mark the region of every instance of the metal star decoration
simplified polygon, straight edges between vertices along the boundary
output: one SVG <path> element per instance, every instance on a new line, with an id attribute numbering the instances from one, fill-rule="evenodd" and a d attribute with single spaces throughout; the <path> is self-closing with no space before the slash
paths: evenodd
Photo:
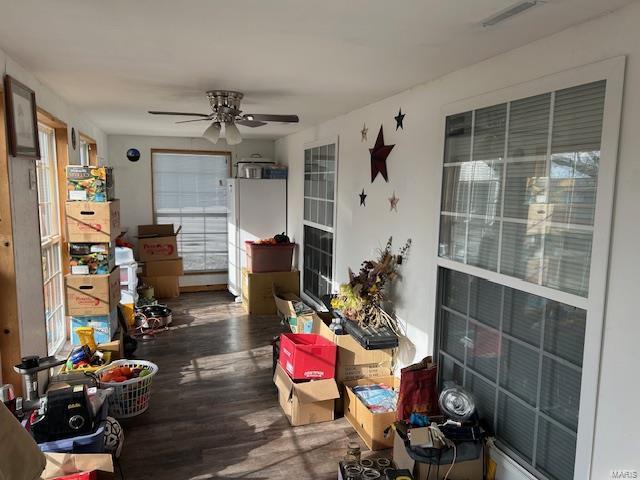
<path id="1" fill-rule="evenodd" d="M 395 145 L 384 145 L 383 128 L 381 124 L 376 141 L 373 148 L 370 148 L 371 172 L 371 182 L 373 183 L 379 172 L 387 183 L 388 181 L 388 176 L 386 162 L 388 156 Z"/>
<path id="2" fill-rule="evenodd" d="M 390 211 L 394 211 L 398 212 L 397 207 L 399 200 L 394 191 L 392 197 L 389 197 L 390 209 Z"/>
<path id="3" fill-rule="evenodd" d="M 360 206 L 366 206 L 366 203 L 365 203 L 367 195 L 365 192 L 364 187 L 359 195 L 360 199 Z"/>
<path id="4" fill-rule="evenodd" d="M 398 130 L 400 128 L 404 129 L 403 128 L 403 121 L 406 114 L 403 114 L 400 108 L 399 111 L 398 115 L 393 118 L 396 120 L 396 130 Z"/>
<path id="5" fill-rule="evenodd" d="M 367 136 L 368 132 L 368 129 L 365 122 L 365 124 L 363 124 L 363 127 L 361 131 L 361 142 L 364 142 L 368 140 Z"/>

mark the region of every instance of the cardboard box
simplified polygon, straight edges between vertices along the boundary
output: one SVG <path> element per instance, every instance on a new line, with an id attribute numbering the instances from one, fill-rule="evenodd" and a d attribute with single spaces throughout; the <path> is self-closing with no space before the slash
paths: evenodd
<path id="1" fill-rule="evenodd" d="M 391 374 L 393 358 L 393 349 L 371 350 L 367 350 L 362 347 L 359 342 L 350 335 L 337 335 L 329 328 L 327 324 L 319 314 L 314 313 L 313 332 L 321 335 L 336 344 L 337 348 L 336 379 L 339 384 L 349 381 L 361 378 L 387 376 Z"/>
<path id="2" fill-rule="evenodd" d="M 297 426 L 334 420 L 334 400 L 339 397 L 338 387 L 334 379 L 317 380 L 295 383 L 283 369 L 277 364 L 274 376 L 274 381 L 279 393 L 279 403 L 285 415 L 292 426 Z"/>
<path id="3" fill-rule="evenodd" d="M 414 480 L 443 480 L 452 464 L 431 465 L 420 463 L 416 463 L 409 455 L 406 450 L 404 442 L 397 432 L 394 432 L 393 453 L 393 459 L 398 469 L 406 469 L 413 473 Z M 457 462 L 456 461 L 448 477 L 448 480 L 483 480 L 483 461 L 482 456 L 474 460 Z"/>
<path id="4" fill-rule="evenodd" d="M 158 299 L 171 298 L 177 298 L 180 294 L 179 277 L 175 276 L 158 276 L 154 277 L 142 277 L 142 282 L 147 285 L 154 287 L 154 297 Z"/>
<path id="5" fill-rule="evenodd" d="M 66 202 L 67 240 L 71 243 L 105 243 L 114 244 L 116 239 L 120 234 L 120 206 L 119 199 L 107 202 Z"/>
<path id="6" fill-rule="evenodd" d="M 383 384 L 391 386 L 397 389 L 399 386 L 400 379 L 393 376 L 377 377 L 365 378 L 344 383 L 344 412 L 345 416 L 366 444 L 372 450 L 379 450 L 389 448 L 393 446 L 394 439 L 391 434 L 385 439 L 385 430 L 389 428 L 396 420 L 396 412 L 378 413 L 371 412 L 363 402 L 356 396 L 352 390 L 354 386 L 360 385 Z"/>
<path id="7" fill-rule="evenodd" d="M 152 277 L 157 276 L 179 276 L 183 275 L 183 261 L 181 257 L 174 259 L 162 260 L 148 261 L 143 264 L 143 275 Z"/>
<path id="8" fill-rule="evenodd" d="M 335 344 L 320 335 L 314 334 L 303 334 L 287 333 L 280 336 L 279 364 L 284 368 L 293 380 L 323 379 L 334 378 L 335 374 L 336 348 Z"/>
<path id="9" fill-rule="evenodd" d="M 113 177 L 113 171 L 112 167 L 103 167 L 89 166 L 71 165 L 66 167 L 67 183 L 67 199 L 70 201 L 79 201 L 106 202 L 115 198 L 115 187 Z"/>
<path id="10" fill-rule="evenodd" d="M 293 333 L 313 333 L 314 310 L 303 302 L 297 295 L 290 293 L 279 294 L 275 293 L 274 299 L 279 316 L 289 325 Z"/>
<path id="11" fill-rule="evenodd" d="M 71 316 L 71 341 L 72 345 L 80 345 L 80 341 L 76 332 L 76 328 L 81 327 L 93 327 L 94 331 L 94 338 L 97 344 L 110 343 L 118 328 L 118 316 L 116 307 L 108 315 L 90 316 Z"/>
<path id="12" fill-rule="evenodd" d="M 72 316 L 85 316 L 108 315 L 117 307 L 120 299 L 120 274 L 119 269 L 117 266 L 109 275 L 66 275 L 66 301 L 67 315 Z"/>
<path id="13" fill-rule="evenodd" d="M 299 271 L 263 273 L 249 273 L 246 269 L 242 269 L 242 298 L 245 308 L 249 314 L 262 315 L 275 315 L 277 312 L 276 304 L 274 298 L 274 291 L 284 291 L 299 295 L 299 288 L 300 284 Z"/>
<path id="14" fill-rule="evenodd" d="M 177 236 L 181 229 L 181 227 L 175 232 L 173 224 L 159 224 L 155 225 L 138 225 L 138 259 L 144 262 L 158 260 L 178 259 Z"/>
<path id="15" fill-rule="evenodd" d="M 76 275 L 99 274 L 109 274 L 115 267 L 115 246 L 112 246 L 107 243 L 69 243 L 69 249 L 70 273 Z"/>
<path id="16" fill-rule="evenodd" d="M 78 478 L 84 480 L 100 480 L 115 479 L 113 463 L 111 454 L 81 454 L 59 453 L 48 452 L 44 454 L 46 458 L 46 466 L 41 476 L 42 480 L 51 480 L 66 476 L 71 475 L 71 479 Z M 78 476 L 73 474 L 89 473 L 87 472 L 95 472 L 94 476 Z"/>

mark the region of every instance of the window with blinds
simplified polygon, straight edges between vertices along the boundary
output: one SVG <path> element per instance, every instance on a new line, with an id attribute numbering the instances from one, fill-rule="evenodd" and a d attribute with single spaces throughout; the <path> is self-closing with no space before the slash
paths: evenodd
<path id="1" fill-rule="evenodd" d="M 452 381 L 467 388 L 474 396 L 479 414 L 486 427 L 495 434 L 498 445 L 521 460 L 525 464 L 549 478 L 558 480 L 573 479 L 579 407 L 586 314 L 584 310 L 452 270 L 440 269 L 438 351 L 441 382 Z"/>
<path id="2" fill-rule="evenodd" d="M 182 227 L 177 239 L 179 253 L 183 259 L 184 271 L 190 273 L 222 272 L 228 269 L 227 238 L 227 206 L 225 181 L 229 175 L 230 156 L 225 154 L 170 153 L 154 152 L 152 156 L 154 215 L 156 223 L 171 223 L 177 228 Z"/>
<path id="3" fill-rule="evenodd" d="M 335 188 L 335 183 L 337 167 L 336 144 L 329 144 L 305 149 L 304 169 L 304 212 L 303 221 L 304 227 L 303 266 L 303 291 L 312 298 L 320 303 L 323 296 L 332 292 L 333 270 Z"/>
<path id="4" fill-rule="evenodd" d="M 583 297 L 588 297 L 591 252 L 605 93 L 605 80 L 454 115 L 448 117 L 446 123 L 439 256 L 500 273 Z"/>
<path id="5" fill-rule="evenodd" d="M 589 283 L 604 110 L 606 81 L 599 81 L 448 116 L 446 122 L 438 257 L 447 260 L 440 263 L 436 351 L 439 358 L 441 382 L 454 381 L 474 393 L 481 419 L 495 434 L 497 443 L 530 471 L 555 480 L 573 479 L 586 326 Z M 458 263 L 486 270 L 488 280 L 473 275 L 468 267 L 456 269 Z M 546 291 L 553 299 L 539 296 Z"/>

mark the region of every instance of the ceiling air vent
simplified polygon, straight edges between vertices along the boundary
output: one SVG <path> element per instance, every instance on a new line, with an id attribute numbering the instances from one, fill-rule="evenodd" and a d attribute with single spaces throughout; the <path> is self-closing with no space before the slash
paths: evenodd
<path id="1" fill-rule="evenodd" d="M 544 3 L 542 0 L 525 0 L 517 3 L 485 19 L 480 23 L 484 27 L 490 27 L 502 22 L 514 16 L 524 12 L 537 5 Z"/>

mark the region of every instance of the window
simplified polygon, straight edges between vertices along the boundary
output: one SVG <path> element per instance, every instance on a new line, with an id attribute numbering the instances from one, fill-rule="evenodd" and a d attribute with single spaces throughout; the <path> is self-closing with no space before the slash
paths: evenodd
<path id="1" fill-rule="evenodd" d="M 43 275 L 44 285 L 45 314 L 48 354 L 51 355 L 57 352 L 64 343 L 66 336 L 61 246 L 62 242 L 59 216 L 57 163 L 55 145 L 55 131 L 43 125 L 39 125 L 39 136 L 41 159 L 37 161 L 38 197 Z"/>
<path id="2" fill-rule="evenodd" d="M 604 313 L 608 256 L 624 66 L 624 59 L 612 59 L 449 105 L 445 126 L 439 246 L 435 253 L 439 268 L 435 351 L 440 363 L 440 381 L 453 380 L 474 392 L 480 414 L 495 433 L 497 445 L 535 475 L 557 480 L 589 477 L 595 424 L 601 339 Z"/>
<path id="3" fill-rule="evenodd" d="M 599 166 L 606 81 L 600 81 L 447 117 L 439 256 L 580 296 L 588 297 L 591 252 Z"/>
<path id="4" fill-rule="evenodd" d="M 304 172 L 304 215 L 303 219 L 304 229 L 303 268 L 303 291 L 314 300 L 320 303 L 323 296 L 332 292 L 334 237 L 335 233 L 334 220 L 336 189 L 336 176 L 337 166 L 336 143 L 315 146 L 305 149 Z"/>
<path id="5" fill-rule="evenodd" d="M 154 216 L 157 223 L 173 223 L 175 228 L 182 227 L 178 237 L 178 250 L 183 259 L 184 271 L 188 273 L 223 272 L 228 269 L 227 236 L 227 204 L 225 179 L 229 177 L 230 154 L 223 153 L 215 154 L 192 152 L 178 153 L 152 152 Z"/>
<path id="6" fill-rule="evenodd" d="M 479 414 L 489 429 L 495 432 L 497 444 L 548 477 L 554 479 L 572 479 L 576 446 L 586 315 L 585 310 L 498 284 L 454 270 L 442 269 L 440 273 L 438 350 L 441 381 L 454 381 L 474 394 Z"/>

